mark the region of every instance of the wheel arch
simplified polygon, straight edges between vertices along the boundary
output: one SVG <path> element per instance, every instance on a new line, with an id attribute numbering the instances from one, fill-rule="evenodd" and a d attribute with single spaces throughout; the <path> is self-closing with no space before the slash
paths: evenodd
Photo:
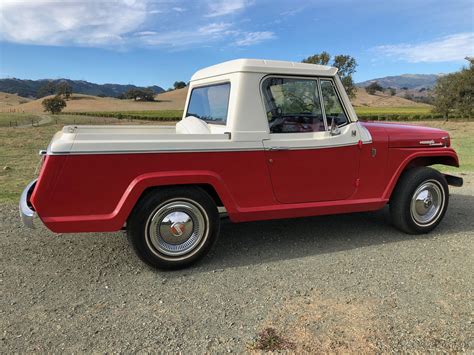
<path id="1" fill-rule="evenodd" d="M 404 172 L 410 169 L 423 166 L 428 167 L 436 164 L 449 166 L 459 167 L 459 160 L 457 155 L 454 150 L 450 149 L 449 150 L 432 152 L 417 152 L 410 155 L 404 159 L 389 181 L 389 182 L 382 197 L 389 200 L 400 178 Z"/>
<path id="2" fill-rule="evenodd" d="M 235 210 L 235 205 L 234 200 L 221 178 L 217 174 L 210 172 L 199 172 L 189 173 L 175 172 L 177 173 L 158 174 L 135 179 L 129 187 L 124 195 L 120 204 L 120 210 L 119 214 L 124 222 L 130 217 L 134 209 L 145 196 L 165 188 L 182 187 L 195 187 L 200 189 L 207 193 L 218 206 L 224 206 L 228 212 Z"/>

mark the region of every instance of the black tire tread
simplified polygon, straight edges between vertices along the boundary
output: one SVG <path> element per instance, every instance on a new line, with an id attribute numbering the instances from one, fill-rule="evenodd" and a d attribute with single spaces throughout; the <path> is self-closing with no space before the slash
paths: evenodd
<path id="1" fill-rule="evenodd" d="M 127 222 L 127 239 L 138 257 L 147 264 L 155 268 L 167 270 L 184 268 L 196 262 L 208 253 L 216 243 L 219 232 L 220 222 L 218 211 L 214 201 L 207 192 L 199 187 L 191 186 L 178 186 L 180 187 L 157 188 L 143 195 L 137 203 L 130 216 Z M 207 213 L 209 220 L 209 236 L 204 245 L 199 251 L 190 258 L 178 261 L 171 261 L 160 258 L 149 250 L 145 240 L 145 227 L 148 217 L 159 204 L 177 197 L 181 197 L 193 200 L 201 205 Z"/>
<path id="2" fill-rule="evenodd" d="M 449 201 L 449 189 L 445 177 L 438 171 L 432 168 L 426 167 L 416 167 L 404 171 L 400 177 L 390 199 L 390 212 L 392 224 L 400 230 L 408 234 L 422 234 L 427 233 L 434 229 L 442 220 L 447 209 Z M 418 186 L 424 181 L 429 179 L 438 180 L 441 184 L 445 193 L 445 204 L 443 209 L 440 214 L 436 223 L 426 227 L 419 226 L 413 222 L 410 212 L 410 204 L 412 195 Z"/>

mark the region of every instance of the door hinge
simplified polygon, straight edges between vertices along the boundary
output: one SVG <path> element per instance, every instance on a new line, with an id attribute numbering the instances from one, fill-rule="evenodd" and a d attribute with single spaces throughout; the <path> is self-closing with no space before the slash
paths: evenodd
<path id="1" fill-rule="evenodd" d="M 361 139 L 360 141 L 359 139 L 358 144 L 359 149 L 363 149 L 362 148 L 363 143 Z"/>
<path id="2" fill-rule="evenodd" d="M 360 183 L 360 179 L 358 177 L 355 181 L 355 187 L 359 187 Z"/>

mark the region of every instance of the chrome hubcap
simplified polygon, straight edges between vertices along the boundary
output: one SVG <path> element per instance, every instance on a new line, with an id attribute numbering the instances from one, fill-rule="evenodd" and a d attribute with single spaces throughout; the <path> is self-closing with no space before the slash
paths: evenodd
<path id="1" fill-rule="evenodd" d="M 419 186 L 413 195 L 411 202 L 411 214 L 415 222 L 416 223 L 421 226 L 426 226 L 435 222 L 439 216 L 444 206 L 444 191 L 437 181 L 433 180 L 429 180 Z"/>
<path id="2" fill-rule="evenodd" d="M 209 223 L 206 215 L 202 207 L 189 200 L 179 199 L 180 200 L 169 201 L 158 207 L 152 215 L 147 223 L 147 242 L 153 251 L 157 252 L 162 255 L 173 257 L 178 257 L 191 252 L 199 246 L 207 236 Z"/>

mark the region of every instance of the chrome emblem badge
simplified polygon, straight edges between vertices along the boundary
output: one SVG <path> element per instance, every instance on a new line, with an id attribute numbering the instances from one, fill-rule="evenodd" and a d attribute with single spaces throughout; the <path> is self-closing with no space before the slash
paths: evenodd
<path id="1" fill-rule="evenodd" d="M 185 230 L 185 227 L 183 223 L 179 222 L 176 222 L 172 224 L 170 228 L 171 233 L 175 236 L 178 237 L 182 236 Z"/>

